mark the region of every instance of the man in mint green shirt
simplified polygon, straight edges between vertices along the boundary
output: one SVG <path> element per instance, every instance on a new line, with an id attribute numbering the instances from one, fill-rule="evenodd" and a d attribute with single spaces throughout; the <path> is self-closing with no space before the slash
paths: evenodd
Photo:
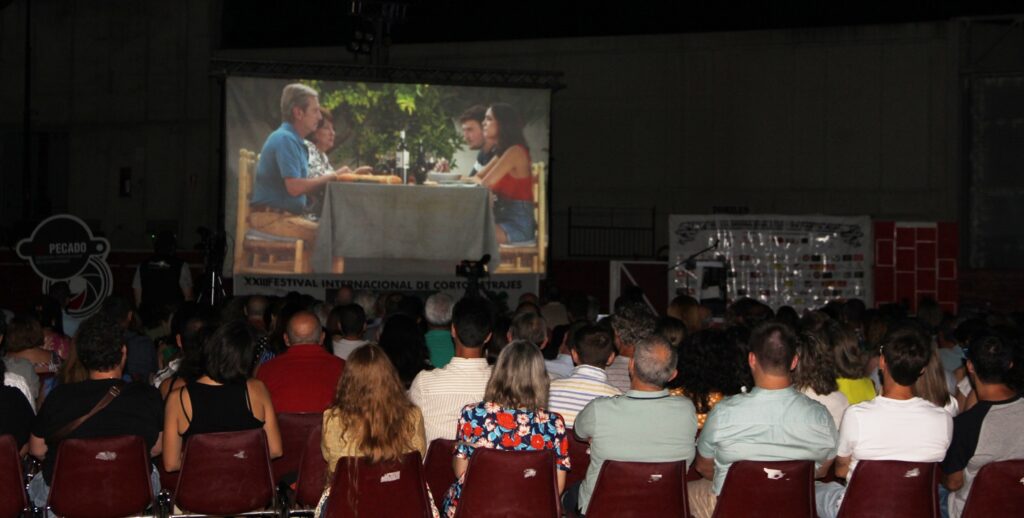
<path id="1" fill-rule="evenodd" d="M 451 325 L 454 302 L 451 297 L 443 293 L 436 293 L 427 298 L 425 303 L 424 312 L 429 328 L 425 335 L 425 339 L 429 352 L 431 364 L 436 368 L 442 368 L 450 362 L 454 355 L 454 343 L 451 336 Z"/>
<path id="2" fill-rule="evenodd" d="M 799 362 L 796 355 L 797 337 L 787 325 L 771 322 L 760 326 L 752 332 L 748 360 L 756 387 L 749 393 L 736 395 L 719 402 L 710 412 L 698 442 L 695 467 L 705 479 L 688 484 L 691 513 L 698 518 L 711 517 L 731 463 L 742 460 L 780 461 L 785 460 L 810 460 L 815 462 L 818 477 L 824 476 L 835 456 L 838 436 L 834 422 L 826 408 L 792 388 L 791 372 Z"/>
<path id="3" fill-rule="evenodd" d="M 687 465 L 694 459 L 697 423 L 694 405 L 688 398 L 670 396 L 664 386 L 676 376 L 677 352 L 668 341 L 657 334 L 637 343 L 628 367 L 631 382 L 630 389 L 623 396 L 597 398 L 591 401 L 576 417 L 574 432 L 579 439 L 590 442 L 590 463 L 584 480 L 566 489 L 563 499 L 563 508 L 577 510 L 581 516 L 586 512 L 604 460 L 648 462 L 686 461 Z"/>

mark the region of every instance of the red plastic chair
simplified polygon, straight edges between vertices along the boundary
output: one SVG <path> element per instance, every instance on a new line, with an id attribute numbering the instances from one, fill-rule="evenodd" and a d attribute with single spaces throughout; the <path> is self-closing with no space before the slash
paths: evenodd
<path id="1" fill-rule="evenodd" d="M 274 510 L 263 511 L 274 502 L 274 484 L 271 473 L 268 448 L 265 435 L 262 428 L 244 431 L 200 434 L 191 436 L 186 443 L 178 483 L 173 497 L 174 505 L 188 512 L 220 516 L 246 514 L 278 514 Z"/>
<path id="2" fill-rule="evenodd" d="M 569 454 L 571 466 L 571 470 L 567 473 L 565 486 L 568 487 L 575 483 L 583 480 L 586 476 L 590 461 L 590 457 L 589 444 L 576 438 L 575 434 L 568 430 L 566 434 L 569 445 Z"/>
<path id="3" fill-rule="evenodd" d="M 295 502 L 299 508 L 311 508 L 316 506 L 323 491 L 326 483 L 327 463 L 323 456 L 321 448 L 322 423 L 317 423 L 313 428 L 307 438 L 298 467 L 298 478 L 296 482 L 296 491 Z"/>
<path id="4" fill-rule="evenodd" d="M 771 515 L 793 518 L 812 518 L 816 516 L 814 493 L 814 464 L 810 461 L 739 461 L 731 465 L 719 496 L 713 518 L 722 518 L 760 516 L 770 510 Z"/>
<path id="5" fill-rule="evenodd" d="M 28 501 L 25 489 L 25 483 L 17 443 L 12 435 L 1 435 L 0 440 L 0 518 L 14 518 L 20 516 L 28 507 Z"/>
<path id="6" fill-rule="evenodd" d="M 847 487 L 838 515 L 841 518 L 863 518 L 883 516 L 899 516 L 903 518 L 936 518 L 940 516 L 937 487 L 938 481 L 937 463 L 909 462 L 885 460 L 868 461 L 859 461 Z"/>
<path id="7" fill-rule="evenodd" d="M 449 488 L 456 480 L 453 467 L 453 455 L 456 441 L 444 439 L 436 439 L 429 445 L 424 466 L 424 477 L 430 489 L 435 505 L 440 507 Z"/>
<path id="8" fill-rule="evenodd" d="M 274 480 L 279 482 L 288 475 L 296 473 L 299 467 L 300 461 L 307 444 L 307 440 L 314 429 L 322 425 L 322 413 L 279 413 L 277 417 L 282 441 L 283 455 L 272 461 L 272 469 Z M 319 433 L 316 439 L 319 443 Z"/>
<path id="9" fill-rule="evenodd" d="M 689 514 L 685 475 L 685 461 L 652 463 L 636 462 L 604 461 L 587 510 L 587 518 L 644 518 L 653 516 L 687 518 Z"/>
<path id="10" fill-rule="evenodd" d="M 130 516 L 142 513 L 155 502 L 150 476 L 151 467 L 147 445 L 142 437 L 131 435 L 83 439 L 66 439 L 61 442 L 57 452 L 49 493 L 48 506 L 54 514 L 68 518 L 100 518 L 114 516 Z"/>
<path id="11" fill-rule="evenodd" d="M 554 453 L 549 450 L 525 451 L 505 451 L 478 447 L 470 458 L 460 499 L 455 514 L 456 518 L 493 518 L 513 516 L 528 516 L 532 518 L 558 518 L 560 513 Z"/>
<path id="12" fill-rule="evenodd" d="M 1019 514 L 1024 507 L 1024 459 L 993 462 L 983 466 L 975 477 L 966 502 L 962 518 L 984 518 L 1002 516 L 1011 516 Z"/>
<path id="13" fill-rule="evenodd" d="M 404 455 L 398 462 L 372 464 L 367 458 L 343 458 L 339 459 L 332 484 L 330 497 L 325 510 L 325 518 L 373 517 L 386 518 L 430 518 L 431 512 L 422 470 L 422 458 L 417 450 Z"/>

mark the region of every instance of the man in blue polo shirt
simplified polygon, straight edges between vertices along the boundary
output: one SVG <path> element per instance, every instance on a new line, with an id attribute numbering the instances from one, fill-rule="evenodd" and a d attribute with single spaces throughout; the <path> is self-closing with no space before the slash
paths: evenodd
<path id="1" fill-rule="evenodd" d="M 306 194 L 323 187 L 327 182 L 337 179 L 338 173 L 334 172 L 308 179 L 308 151 L 303 139 L 316 129 L 321 117 L 318 93 L 308 86 L 295 83 L 287 85 L 283 90 L 280 103 L 282 119 L 282 125 L 269 135 L 261 151 L 255 177 L 250 205 L 249 223 L 253 229 L 275 235 L 299 238 L 312 243 L 316 236 L 318 223 L 304 216 L 307 202 Z"/>

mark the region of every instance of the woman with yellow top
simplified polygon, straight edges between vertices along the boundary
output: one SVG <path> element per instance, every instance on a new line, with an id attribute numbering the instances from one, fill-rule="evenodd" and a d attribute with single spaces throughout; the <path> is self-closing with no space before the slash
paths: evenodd
<path id="1" fill-rule="evenodd" d="M 325 494 L 321 501 L 321 506 L 325 505 L 338 462 L 354 462 L 360 457 L 368 457 L 374 462 L 396 461 L 405 454 L 415 450 L 426 456 L 424 423 L 421 410 L 409 401 L 396 370 L 383 350 L 378 345 L 368 344 L 356 349 L 350 354 L 338 385 L 334 404 L 324 412 L 321 450 L 328 465 Z"/>
<path id="2" fill-rule="evenodd" d="M 835 362 L 838 389 L 847 397 L 848 402 L 851 406 L 861 402 L 871 400 L 877 395 L 875 385 L 867 375 L 868 354 L 861 348 L 856 334 L 850 327 L 830 319 L 820 328 L 820 337 L 827 342 L 832 351 Z"/>

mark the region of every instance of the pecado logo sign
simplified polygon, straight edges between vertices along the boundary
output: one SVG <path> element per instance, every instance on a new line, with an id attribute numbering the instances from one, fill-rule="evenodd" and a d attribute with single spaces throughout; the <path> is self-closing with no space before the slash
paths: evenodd
<path id="1" fill-rule="evenodd" d="M 78 217 L 67 214 L 58 214 L 45 219 L 34 230 L 30 238 L 20 241 L 15 248 L 18 256 L 28 261 L 32 268 L 43 280 L 43 292 L 47 293 L 55 282 L 67 282 L 72 293 L 66 310 L 71 316 L 84 317 L 94 313 L 100 306 L 104 298 L 112 292 L 112 276 L 106 261 L 110 248 L 108 239 L 93 236 L 90 228 Z"/>

